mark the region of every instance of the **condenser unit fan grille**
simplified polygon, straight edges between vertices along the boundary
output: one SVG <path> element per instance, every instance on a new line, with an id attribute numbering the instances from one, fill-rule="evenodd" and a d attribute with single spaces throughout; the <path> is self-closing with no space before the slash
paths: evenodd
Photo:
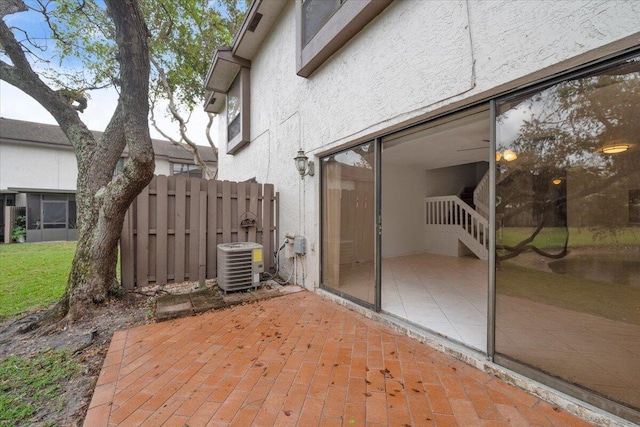
<path id="1" fill-rule="evenodd" d="M 256 288 L 260 285 L 259 274 L 264 271 L 262 259 L 262 245 L 250 242 L 239 242 L 237 243 L 219 244 L 217 256 L 218 266 L 218 286 L 225 292 Z"/>

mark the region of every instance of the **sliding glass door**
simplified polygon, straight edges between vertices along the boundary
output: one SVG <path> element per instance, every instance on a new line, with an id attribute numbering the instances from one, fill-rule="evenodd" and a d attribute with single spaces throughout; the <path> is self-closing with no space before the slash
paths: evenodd
<path id="1" fill-rule="evenodd" d="M 496 126 L 496 326 L 495 346 L 497 361 L 518 370 L 530 369 L 547 374 L 545 381 L 560 379 L 573 388 L 567 391 L 585 399 L 580 390 L 589 390 L 635 410 L 635 419 L 640 419 L 640 297 L 640 172 L 640 58 L 633 58 L 589 74 L 565 80 L 534 92 L 514 97 L 498 103 Z M 624 415 L 624 411 L 611 406 L 607 409 Z"/>
<path id="2" fill-rule="evenodd" d="M 376 307 L 377 288 L 375 255 L 376 251 L 376 154 L 376 142 L 369 142 L 322 159 L 322 282 L 321 287 L 372 308 Z"/>

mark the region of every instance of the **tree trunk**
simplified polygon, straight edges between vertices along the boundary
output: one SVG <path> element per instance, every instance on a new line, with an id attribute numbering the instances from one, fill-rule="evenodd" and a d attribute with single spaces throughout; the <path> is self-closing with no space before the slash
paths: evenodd
<path id="1" fill-rule="evenodd" d="M 68 304 L 68 314 L 72 320 L 85 316 L 95 304 L 104 302 L 109 295 L 118 295 L 121 289 L 116 277 L 117 247 L 125 214 L 130 204 L 153 177 L 154 159 L 148 124 L 149 54 L 147 42 L 148 33 L 136 0 L 121 1 L 107 0 L 108 11 L 115 24 L 121 71 L 121 95 L 117 110 L 106 130 L 100 145 L 90 156 L 79 159 L 79 169 L 86 169 L 89 173 L 85 175 L 79 174 L 78 183 L 78 223 L 79 238 L 67 289 L 60 304 Z M 112 171 L 126 144 L 129 148 L 129 156 L 122 173 L 112 180 Z M 113 151 L 113 145 L 119 148 Z"/>
<path id="2" fill-rule="evenodd" d="M 72 321 L 89 315 L 96 304 L 102 303 L 111 295 L 118 295 L 121 289 L 116 278 L 117 246 L 125 213 L 131 203 L 153 177 L 154 158 L 148 124 L 149 54 L 147 42 L 148 31 L 136 0 L 106 0 L 107 10 L 114 23 L 120 68 L 120 97 L 118 105 L 101 139 L 97 141 L 80 119 L 76 110 L 63 95 L 46 85 L 32 69 L 21 46 L 3 20 L 0 20 L 0 42 L 12 65 L 0 60 L 0 78 L 17 87 L 34 98 L 52 114 L 73 145 L 78 166 L 77 195 L 78 244 L 65 293 L 56 306 L 43 318 L 43 322 L 59 320 L 67 316 Z M 114 180 L 111 175 L 126 145 L 130 150 L 122 172 Z"/>

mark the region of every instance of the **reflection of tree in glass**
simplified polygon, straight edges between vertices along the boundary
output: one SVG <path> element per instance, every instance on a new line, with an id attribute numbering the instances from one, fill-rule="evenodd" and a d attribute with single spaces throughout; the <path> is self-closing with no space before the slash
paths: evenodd
<path id="1" fill-rule="evenodd" d="M 342 164 L 367 169 L 372 169 L 373 159 L 374 153 L 370 143 L 366 145 L 350 150 L 339 153 L 335 155 L 335 159 Z"/>
<path id="2" fill-rule="evenodd" d="M 629 217 L 624 207 L 628 204 L 628 185 L 639 177 L 640 153 L 638 145 L 640 134 L 640 61 L 633 59 L 621 65 L 610 67 L 595 75 L 562 82 L 538 93 L 503 104 L 498 119 L 498 130 L 504 127 L 503 134 L 518 124 L 517 131 L 512 140 L 498 140 L 497 151 L 511 149 L 518 154 L 517 162 L 499 161 L 497 167 L 498 227 L 526 226 L 533 229 L 532 233 L 515 245 L 497 245 L 499 259 L 508 259 L 530 250 L 547 257 L 560 258 L 567 255 L 568 227 L 589 227 L 597 238 L 604 229 L 614 235 L 617 228 L 628 225 Z M 545 227 L 565 228 L 564 245 L 560 248 L 543 250 L 533 242 Z M 629 146 L 629 151 L 612 155 L 603 153 L 602 148 L 613 144 Z"/>
<path id="3" fill-rule="evenodd" d="M 240 111 L 240 100 L 239 96 L 230 95 L 228 98 L 228 123 L 230 123 L 239 115 Z"/>

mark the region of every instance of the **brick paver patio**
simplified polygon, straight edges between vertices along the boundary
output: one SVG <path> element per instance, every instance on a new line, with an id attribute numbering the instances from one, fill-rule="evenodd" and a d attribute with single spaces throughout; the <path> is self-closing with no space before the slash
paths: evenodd
<path id="1" fill-rule="evenodd" d="M 89 427 L 113 425 L 178 426 L 388 426 L 586 426 L 590 424 L 531 395 L 347 309 L 307 291 L 192 317 L 115 332 L 84 425 Z"/>

